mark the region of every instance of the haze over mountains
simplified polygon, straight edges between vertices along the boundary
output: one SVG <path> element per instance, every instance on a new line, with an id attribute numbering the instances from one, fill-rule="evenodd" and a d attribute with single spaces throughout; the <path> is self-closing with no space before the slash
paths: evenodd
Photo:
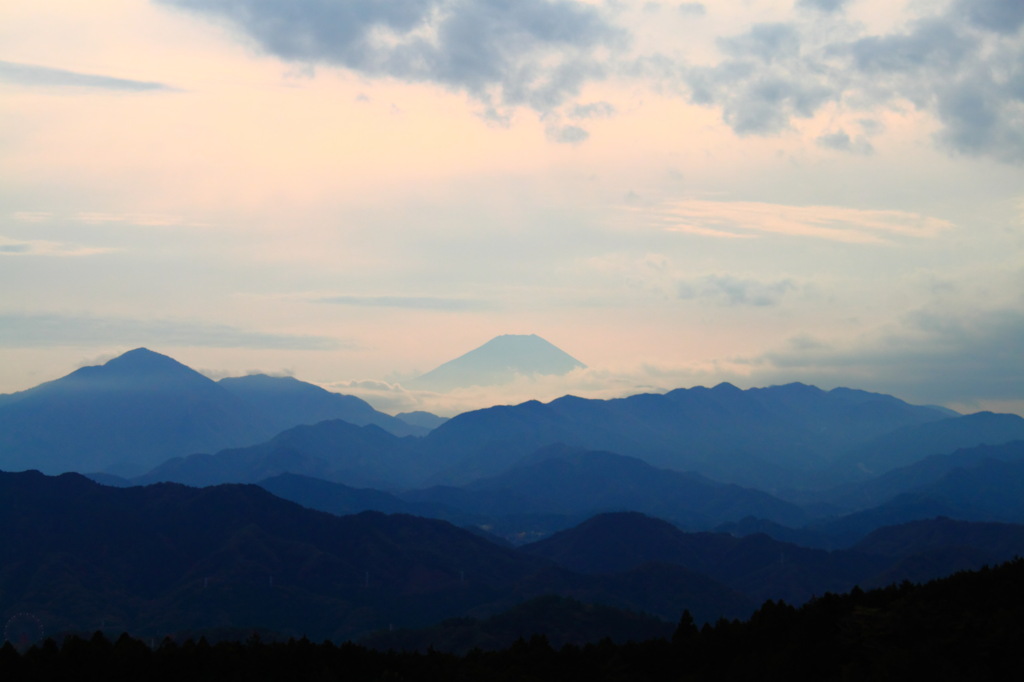
<path id="1" fill-rule="evenodd" d="M 912 405 L 891 396 L 845 388 L 826 391 L 799 383 L 745 390 L 726 384 L 606 400 L 566 397 L 466 412 L 448 420 L 417 413 L 405 420 L 378 412 L 365 402 L 289 378 L 258 375 L 213 381 L 168 357 L 141 348 L 0 401 L 0 470 L 85 473 L 110 488 L 73 475 L 0 474 L 0 514 L 11 538 L 0 566 L 0 616 L 23 610 L 43 614 L 60 628 L 88 628 L 95 619 L 146 632 L 256 626 L 344 639 L 394 624 L 421 628 L 451 616 L 483 617 L 549 594 L 610 608 L 600 616 L 624 631 L 647 632 L 651 623 L 613 610 L 625 608 L 672 622 L 683 607 L 706 620 L 746 615 L 766 598 L 801 602 L 821 593 L 906 579 L 923 580 L 1007 559 L 1024 550 L 1024 457 L 1024 418 L 1005 414 L 959 415 L 943 408 Z M 541 601 L 564 619 L 582 605 Z"/>

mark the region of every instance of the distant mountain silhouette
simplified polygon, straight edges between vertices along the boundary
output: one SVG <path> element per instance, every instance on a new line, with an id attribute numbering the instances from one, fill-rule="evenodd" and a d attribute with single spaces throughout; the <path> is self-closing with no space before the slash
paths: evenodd
<path id="1" fill-rule="evenodd" d="M 878 506 L 902 494 L 912 492 L 935 483 L 957 469 L 970 469 L 988 460 L 1011 462 L 1024 461 L 1024 440 L 1017 440 L 995 445 L 982 445 L 957 449 L 944 454 L 934 454 L 908 465 L 897 468 L 869 480 L 850 483 L 831 489 L 805 492 L 788 496 L 792 501 L 806 505 L 824 504 L 833 505 L 838 511 L 851 512 Z"/>
<path id="2" fill-rule="evenodd" d="M 477 386 L 494 386 L 509 383 L 519 376 L 548 375 L 562 375 L 585 365 L 544 339 L 532 335 L 504 335 L 496 337 L 483 345 L 406 383 L 409 388 L 442 392 L 464 387 Z"/>
<path id="3" fill-rule="evenodd" d="M 256 408 L 271 431 L 276 433 L 300 424 L 313 424 L 326 420 L 341 419 L 357 426 L 373 424 L 397 436 L 414 435 L 424 435 L 434 428 L 416 425 L 399 418 L 376 411 L 368 403 L 357 397 L 330 392 L 318 386 L 289 377 L 273 377 L 261 374 L 221 379 L 218 384 Z"/>
<path id="4" fill-rule="evenodd" d="M 610 400 L 591 400 L 567 396 L 545 404 L 535 401 L 468 412 L 448 420 L 421 438 L 392 439 L 368 438 L 367 432 L 324 425 L 302 430 L 302 437 L 280 440 L 191 459 L 189 478 L 179 474 L 179 462 L 137 481 L 174 480 L 197 485 L 226 482 L 255 482 L 282 472 L 322 478 L 352 486 L 390 490 L 424 488 L 433 485 L 461 487 L 479 479 L 496 476 L 520 464 L 534 452 L 556 444 L 587 451 L 603 451 L 637 458 L 656 468 L 695 473 L 714 480 L 772 492 L 801 487 L 820 487 L 851 479 L 847 459 L 871 442 L 904 426 L 951 421 L 944 410 L 914 406 L 889 396 L 845 389 L 823 390 L 800 384 L 744 390 L 724 383 L 714 388 L 679 389 L 663 395 L 645 394 Z M 971 426 L 980 420 L 965 416 L 960 440 L 987 439 L 992 433 Z M 837 506 L 818 512 L 838 514 L 845 510 Z M 776 511 L 763 517 L 783 522 Z M 745 515 L 733 513 L 728 518 L 737 520 Z"/>
<path id="5" fill-rule="evenodd" d="M 827 391 L 801 384 L 742 390 L 727 383 L 711 388 L 678 389 L 665 394 L 642 394 L 614 400 L 590 400 L 568 395 L 546 404 L 532 401 L 513 406 L 500 406 L 459 414 L 424 437 L 424 446 L 441 464 L 450 463 L 435 479 L 436 483 L 457 484 L 501 472 L 528 454 L 556 442 L 591 450 L 603 450 L 640 458 L 655 466 L 680 471 L 693 471 L 720 481 L 769 490 L 785 487 L 823 486 L 843 480 L 838 472 L 829 477 L 829 466 L 852 448 L 903 426 L 916 425 L 947 418 L 946 411 L 911 405 L 890 396 L 846 389 Z"/>
<path id="6" fill-rule="evenodd" d="M 438 416 L 429 412 L 423 411 L 402 412 L 394 416 L 409 424 L 422 428 L 428 431 L 436 428 L 447 421 L 447 418 Z"/>
<path id="7" fill-rule="evenodd" d="M 844 473 L 853 475 L 859 471 L 864 478 L 879 475 L 891 470 L 911 464 L 928 456 L 950 453 L 959 448 L 968 448 L 980 445 L 996 445 L 1016 440 L 1024 440 L 1024 418 L 1014 414 L 998 414 L 990 412 L 979 413 L 916 424 L 909 424 L 880 435 L 854 449 L 842 458 L 836 465 L 846 468 Z"/>
<path id="8" fill-rule="evenodd" d="M 638 511 L 664 518 L 693 529 L 707 529 L 727 521 L 734 521 L 752 515 L 790 525 L 800 525 L 808 519 L 800 508 L 763 492 L 715 482 L 695 474 L 658 469 L 638 459 L 606 452 L 589 452 L 564 446 L 553 446 L 538 451 L 504 473 L 475 481 L 459 488 L 437 487 L 403 493 L 402 497 L 408 501 L 427 502 L 491 517 L 500 525 L 498 518 L 522 515 L 543 515 L 577 519 L 608 511 Z"/>
<path id="9" fill-rule="evenodd" d="M 140 347 L 99 366 L 84 367 L 66 376 L 22 392 L 3 396 L 0 402 L 0 468 L 8 470 L 37 469 L 50 474 L 68 471 L 113 473 L 124 476 L 140 475 L 171 457 L 255 444 L 266 440 L 287 427 L 328 419 L 346 419 L 356 424 L 375 424 L 401 435 L 427 433 L 424 429 L 378 412 L 358 398 L 334 394 L 295 379 L 258 376 L 213 381 L 173 359 Z"/>
<path id="10" fill-rule="evenodd" d="M 941 518 L 878 529 L 855 546 L 844 550 L 825 551 L 781 542 L 762 534 L 739 538 L 717 533 L 685 533 L 662 521 L 634 513 L 599 515 L 576 527 L 521 548 L 525 552 L 549 558 L 571 570 L 586 573 L 612 573 L 655 562 L 675 564 L 710 577 L 759 601 L 782 598 L 796 605 L 816 595 L 849 590 L 856 585 L 881 585 L 904 580 L 927 580 L 956 570 L 971 569 L 1010 559 L 1024 552 L 1024 525 L 956 522 Z"/>
<path id="11" fill-rule="evenodd" d="M 200 453 L 171 459 L 143 475 L 131 480 L 136 484 L 175 482 L 195 486 L 207 486 L 225 483 L 255 483 L 283 473 L 291 473 L 345 483 L 350 486 L 388 489 L 399 487 L 418 473 L 412 453 L 414 439 L 397 437 L 374 425 L 356 426 L 342 420 L 330 420 L 311 425 L 293 427 L 258 445 L 222 450 L 213 454 Z"/>
<path id="12" fill-rule="evenodd" d="M 101 366 L 84 367 L 64 377 L 9 396 L 0 407 L 0 468 L 9 470 L 36 469 L 46 472 L 111 470 L 116 473 L 139 474 L 170 457 L 184 453 L 258 442 L 272 434 L 245 403 L 211 380 L 168 357 L 142 348 L 127 352 Z"/>

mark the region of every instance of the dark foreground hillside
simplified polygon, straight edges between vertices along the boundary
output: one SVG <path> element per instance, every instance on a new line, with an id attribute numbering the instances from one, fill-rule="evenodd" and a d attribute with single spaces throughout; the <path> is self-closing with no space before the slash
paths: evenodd
<path id="1" fill-rule="evenodd" d="M 167 638 L 153 646 L 125 635 L 113 642 L 98 633 L 89 638 L 69 637 L 58 643 L 50 639 L 21 653 L 9 643 L 0 648 L 0 678 L 46 680 L 82 679 L 127 680 L 540 680 L 763 680 L 767 679 L 862 680 L 999 680 L 1024 678 L 1024 650 L 1018 645 L 1024 636 L 1024 561 L 1017 561 L 916 586 L 909 583 L 866 592 L 857 590 L 845 595 L 828 594 L 797 609 L 778 602 L 767 602 L 746 622 L 723 620 L 698 630 L 685 612 L 672 637 L 620 644 L 607 640 L 583 646 L 566 645 L 557 650 L 542 636 L 520 639 L 505 649 L 488 653 L 477 649 L 461 656 L 432 650 L 422 653 L 373 650 L 353 644 L 315 644 L 305 639 L 263 643 L 254 636 L 243 642 L 174 641 Z"/>

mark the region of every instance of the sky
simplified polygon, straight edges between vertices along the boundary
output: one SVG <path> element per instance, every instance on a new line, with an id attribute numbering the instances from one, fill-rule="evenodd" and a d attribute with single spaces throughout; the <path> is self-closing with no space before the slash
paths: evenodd
<path id="1" fill-rule="evenodd" d="M 916 403 L 1024 413 L 1024 4 L 1017 0 L 720 0 L 714 3 L 601 0 L 42 0 L 0 3 L 0 393 L 19 391 L 144 345 L 216 378 L 255 372 L 286 374 L 364 398 L 387 412 L 427 408 L 440 414 L 565 394 L 609 397 L 729 381 L 744 388 L 793 382 L 885 392 Z M 588 366 L 562 378 L 524 378 L 509 386 L 439 395 L 407 390 L 402 383 L 503 333 L 541 335 Z"/>

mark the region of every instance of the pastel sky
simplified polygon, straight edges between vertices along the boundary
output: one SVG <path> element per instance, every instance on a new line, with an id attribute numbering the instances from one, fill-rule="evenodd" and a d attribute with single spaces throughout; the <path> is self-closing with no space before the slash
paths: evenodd
<path id="1" fill-rule="evenodd" d="M 143 345 L 216 377 L 259 371 L 285 373 L 365 398 L 384 410 L 430 409 L 440 413 L 569 393 L 598 398 L 728 381 L 744 387 L 800 381 L 827 388 L 844 385 L 962 409 L 1024 412 L 1024 4 L 1018 0 L 721 0 L 713 3 L 612 0 L 41 0 L 0 3 L 0 393 L 21 390 Z M 566 378 L 522 381 L 497 393 L 473 389 L 444 397 L 407 391 L 401 383 L 503 333 L 536 333 L 589 365 Z"/>

